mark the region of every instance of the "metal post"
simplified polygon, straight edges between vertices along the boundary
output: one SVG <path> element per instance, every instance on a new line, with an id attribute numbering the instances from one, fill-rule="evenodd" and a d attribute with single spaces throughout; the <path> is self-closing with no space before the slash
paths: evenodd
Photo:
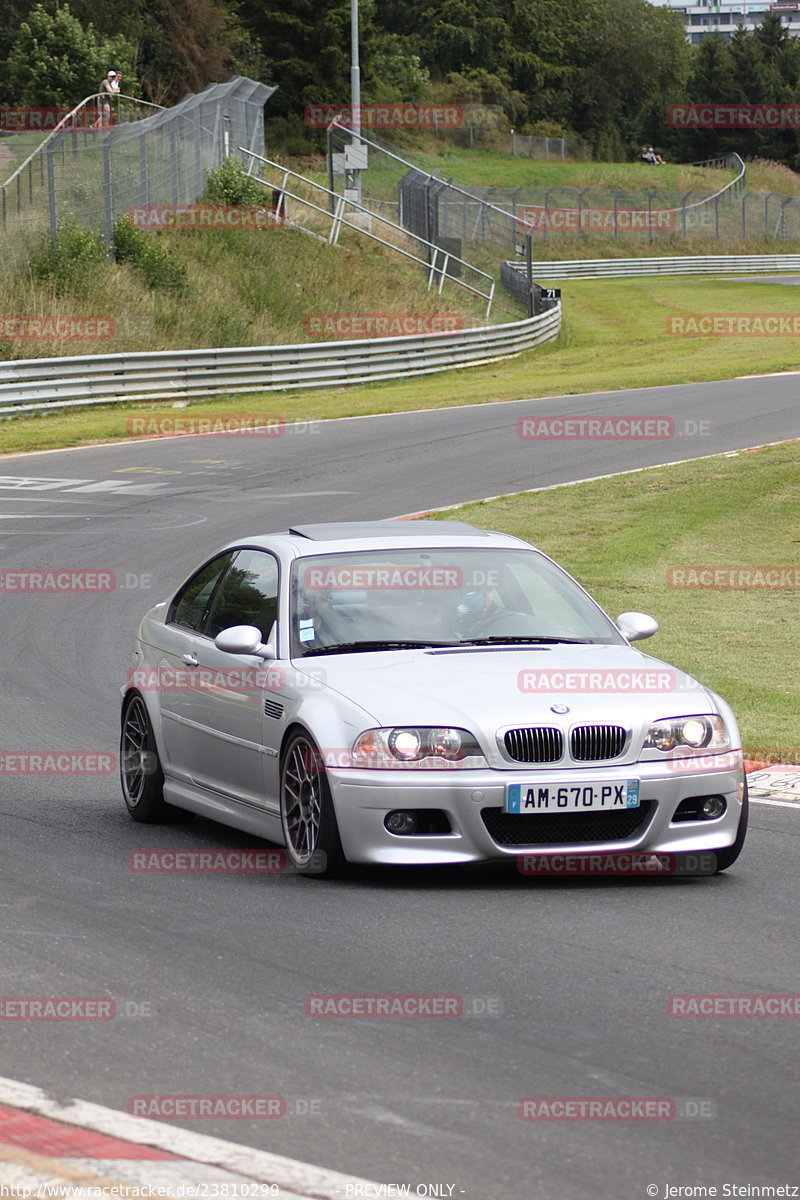
<path id="1" fill-rule="evenodd" d="M 335 189 L 335 179 L 333 167 L 333 148 L 332 137 L 333 131 L 330 124 L 326 130 L 327 158 L 327 164 L 328 186 L 329 192 L 333 193 Z M 329 197 L 329 207 L 332 214 L 334 211 L 335 200 L 332 193 Z"/>
<path id="2" fill-rule="evenodd" d="M 51 237 L 55 237 L 57 232 L 57 219 L 56 198 L 55 177 L 54 173 L 53 152 L 52 148 L 48 148 L 47 153 L 48 200 L 49 206 L 50 229 Z"/>
<path id="3" fill-rule="evenodd" d="M 351 146 L 360 146 L 361 122 L 361 104 L 359 50 L 359 19 L 358 0 L 351 0 L 351 81 L 352 127 Z M 362 199 L 360 170 L 354 170 L 352 178 L 351 200 L 360 205 Z"/>
<path id="4" fill-rule="evenodd" d="M 654 241 L 652 225 L 652 191 L 648 190 L 648 239 L 651 244 Z"/>
<path id="5" fill-rule="evenodd" d="M 779 221 L 780 237 L 784 239 L 786 238 L 785 212 L 787 205 L 792 203 L 792 197 L 786 197 L 781 200 L 781 205 Z"/>
<path id="6" fill-rule="evenodd" d="M 179 185 L 177 155 L 177 134 L 173 123 L 170 127 L 171 190 L 172 194 L 172 202 L 177 205 L 179 201 Z"/>
<path id="7" fill-rule="evenodd" d="M 585 188 L 580 190 L 578 197 L 578 230 L 580 238 L 585 236 L 584 232 L 582 216 L 583 208 L 583 199 L 584 193 L 590 188 Z"/>
<path id="8" fill-rule="evenodd" d="M 110 149 L 107 139 L 103 145 L 103 187 L 104 209 L 104 222 L 103 239 L 111 257 L 111 252 L 113 232 L 113 217 L 112 184 L 110 154 Z"/>
<path id="9" fill-rule="evenodd" d="M 139 137 L 140 149 L 140 187 L 141 203 L 146 206 L 149 202 L 148 189 L 147 150 L 146 137 Z"/>
<path id="10" fill-rule="evenodd" d="M 533 269 L 532 265 L 533 259 L 532 252 L 533 236 L 530 232 L 526 234 L 526 267 L 527 289 L 527 311 L 529 318 L 535 315 L 535 299 L 533 277 Z"/>
<path id="11" fill-rule="evenodd" d="M 714 198 L 715 224 L 715 232 L 716 240 L 719 240 L 720 235 L 719 226 L 719 197 L 717 193 Z"/>

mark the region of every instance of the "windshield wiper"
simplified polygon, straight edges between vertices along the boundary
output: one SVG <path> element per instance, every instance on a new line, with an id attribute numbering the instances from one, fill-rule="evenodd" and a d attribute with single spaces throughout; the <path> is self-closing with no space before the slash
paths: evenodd
<path id="1" fill-rule="evenodd" d="M 336 643 L 323 647 L 317 647 L 306 651 L 302 657 L 340 653 L 377 651 L 391 649 L 410 649 L 449 646 L 454 644 L 450 642 L 417 640 L 378 640 L 374 641 L 357 641 L 342 643 Z"/>
<path id="2" fill-rule="evenodd" d="M 464 640 L 456 644 L 461 645 L 472 645 L 476 646 L 498 644 L 590 644 L 590 639 L 584 639 L 554 636 L 508 636 L 494 635 Z"/>

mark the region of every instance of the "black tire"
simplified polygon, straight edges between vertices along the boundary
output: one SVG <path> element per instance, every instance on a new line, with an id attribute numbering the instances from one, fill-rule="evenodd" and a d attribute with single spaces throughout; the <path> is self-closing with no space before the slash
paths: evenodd
<path id="1" fill-rule="evenodd" d="M 745 777 L 741 814 L 735 841 L 731 846 L 715 852 L 717 859 L 717 873 L 725 870 L 737 860 L 743 847 L 747 831 L 749 812 L 749 802 L 747 781 Z"/>
<path id="2" fill-rule="evenodd" d="M 322 878 L 342 877 L 348 873 L 348 864 L 343 851 L 326 772 L 321 754 L 309 735 L 298 730 L 288 741 L 282 755 L 280 775 L 280 808 L 282 829 L 289 863 L 300 874 Z"/>
<path id="3" fill-rule="evenodd" d="M 127 698 L 123 709 L 120 748 L 120 778 L 124 800 L 129 814 L 136 822 L 155 823 L 190 819 L 195 815 L 168 804 L 163 797 L 164 778 L 151 721 L 141 694 L 134 693 Z"/>

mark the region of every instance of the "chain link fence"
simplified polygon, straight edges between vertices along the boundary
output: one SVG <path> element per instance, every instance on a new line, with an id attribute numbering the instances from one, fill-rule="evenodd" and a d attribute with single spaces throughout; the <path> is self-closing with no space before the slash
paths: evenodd
<path id="1" fill-rule="evenodd" d="M 528 233 L 533 234 L 539 255 L 557 254 L 564 249 L 578 254 L 583 240 L 598 237 L 618 245 L 620 254 L 638 248 L 653 252 L 660 244 L 674 251 L 677 240 L 727 241 L 764 238 L 791 241 L 800 239 L 800 197 L 746 190 L 744 162 L 735 154 L 692 166 L 720 170 L 720 186 L 707 185 L 683 192 L 656 187 L 638 190 L 562 186 L 470 187 L 415 163 L 408 155 L 372 131 L 361 136 L 369 154 L 369 169 L 361 175 L 366 203 L 387 206 L 396 202 L 399 222 L 416 234 L 438 244 L 459 244 L 468 257 L 485 268 L 492 255 L 482 254 L 481 246 L 506 260 L 515 254 Z M 333 149 L 340 155 L 351 138 L 348 129 L 331 130 Z"/>
<path id="2" fill-rule="evenodd" d="M 575 138 L 551 137 L 519 134 L 512 130 L 510 134 L 510 152 L 512 156 L 533 158 L 543 160 L 588 160 L 591 156 L 591 148 L 588 142 Z"/>
<path id="3" fill-rule="evenodd" d="M 367 154 L 367 168 L 360 174 L 365 206 L 391 214 L 404 229 L 456 256 L 467 260 L 501 280 L 500 263 L 527 254 L 528 234 L 533 238 L 536 258 L 579 257 L 633 253 L 675 252 L 676 244 L 687 241 L 736 241 L 749 238 L 800 239 L 800 198 L 771 193 L 766 195 L 744 190 L 745 165 L 737 154 L 695 166 L 720 170 L 720 184 L 679 192 L 658 188 L 636 191 L 561 186 L 465 187 L 440 173 L 415 164 L 405 153 L 373 131 L 361 132 L 361 155 Z M 353 186 L 353 179 L 342 168 L 352 136 L 348 128 L 334 126 L 328 131 L 332 187 L 342 191 Z"/>
<path id="4" fill-rule="evenodd" d="M 48 231 L 53 235 L 64 222 L 100 231 L 108 245 L 115 220 L 135 207 L 190 204 L 202 194 L 209 172 L 240 146 L 259 151 L 264 145 L 264 105 L 276 88 L 238 76 L 223 84 L 212 84 L 200 94 L 188 96 L 173 108 L 157 110 L 138 101 L 117 107 L 111 127 L 101 119 L 90 120 L 77 114 L 95 114 L 95 97 L 80 105 L 0 187 L 0 267 L 24 260 L 31 239 Z"/>

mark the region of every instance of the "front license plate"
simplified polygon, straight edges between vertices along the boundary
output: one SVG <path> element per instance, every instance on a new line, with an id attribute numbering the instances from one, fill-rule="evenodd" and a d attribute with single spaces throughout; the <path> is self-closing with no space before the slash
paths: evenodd
<path id="1" fill-rule="evenodd" d="M 603 810 L 621 810 L 639 807 L 639 779 L 615 781 L 616 782 L 568 784 L 550 782 L 507 785 L 505 811 L 511 814 L 526 814 L 564 812 L 581 812 Z"/>

